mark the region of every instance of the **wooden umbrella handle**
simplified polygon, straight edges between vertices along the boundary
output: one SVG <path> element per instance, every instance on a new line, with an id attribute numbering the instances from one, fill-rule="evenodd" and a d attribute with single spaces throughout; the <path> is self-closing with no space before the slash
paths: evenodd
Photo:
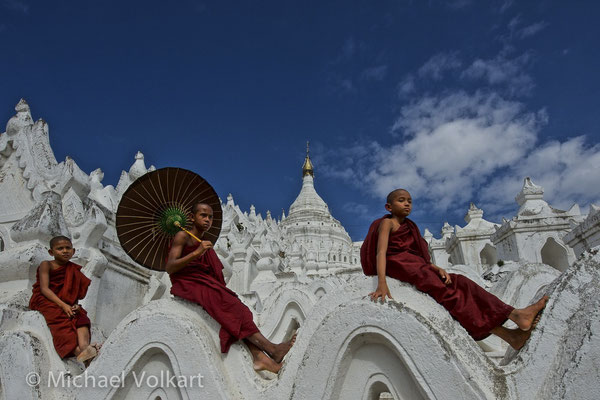
<path id="1" fill-rule="evenodd" d="M 178 227 L 185 232 L 195 239 L 200 243 L 203 241 L 200 239 L 188 230 L 182 226 L 181 225 L 179 222 L 180 221 L 176 221 L 175 220 L 174 225 Z"/>

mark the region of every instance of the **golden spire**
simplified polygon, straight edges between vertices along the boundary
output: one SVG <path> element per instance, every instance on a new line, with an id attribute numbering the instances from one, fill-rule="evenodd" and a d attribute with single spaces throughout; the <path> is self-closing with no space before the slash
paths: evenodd
<path id="1" fill-rule="evenodd" d="M 314 178 L 314 171 L 313 166 L 309 157 L 309 143 L 307 140 L 307 144 L 306 157 L 303 166 L 302 170 L 303 174 L 303 177 L 307 175 L 313 176 Z"/>

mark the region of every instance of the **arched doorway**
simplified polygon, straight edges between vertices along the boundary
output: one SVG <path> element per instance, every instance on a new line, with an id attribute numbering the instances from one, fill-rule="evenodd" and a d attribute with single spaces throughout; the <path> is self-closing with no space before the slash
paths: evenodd
<path id="1" fill-rule="evenodd" d="M 543 263 L 551 266 L 562 272 L 567 269 L 569 265 L 568 256 L 567 250 L 553 238 L 549 237 L 541 250 L 541 258 Z"/>
<path id="2" fill-rule="evenodd" d="M 498 262 L 497 252 L 496 248 L 488 243 L 487 243 L 481 251 L 479 255 L 480 255 L 480 261 L 482 265 L 494 265 Z"/>

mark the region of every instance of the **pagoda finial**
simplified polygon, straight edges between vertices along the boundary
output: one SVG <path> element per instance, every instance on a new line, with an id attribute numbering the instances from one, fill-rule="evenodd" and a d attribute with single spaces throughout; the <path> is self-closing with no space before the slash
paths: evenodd
<path id="1" fill-rule="evenodd" d="M 303 174 L 303 177 L 309 175 L 314 177 L 314 170 L 309 155 L 309 141 L 307 141 L 306 153 L 306 157 L 303 166 L 302 170 Z"/>

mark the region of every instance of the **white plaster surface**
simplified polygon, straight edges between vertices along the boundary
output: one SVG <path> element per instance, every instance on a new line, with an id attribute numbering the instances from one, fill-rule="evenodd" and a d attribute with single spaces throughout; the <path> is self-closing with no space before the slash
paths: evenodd
<path id="1" fill-rule="evenodd" d="M 568 232 L 563 238 L 564 242 L 574 249 L 575 254 L 578 259 L 584 251 L 588 251 L 595 247 L 600 246 L 600 207 L 592 204 L 588 215 L 582 223 L 574 227 L 572 231 Z"/>
<path id="2" fill-rule="evenodd" d="M 215 248 L 223 263 L 228 284 L 252 310 L 260 330 L 273 341 L 285 341 L 298 329 L 297 340 L 278 376 L 253 371 L 250 353 L 242 343 L 234 344 L 227 355 L 219 353 L 218 325 L 197 305 L 170 297 L 168 275 L 138 267 L 120 248 L 115 229 L 115 213 L 121 194 L 138 177 L 154 168 L 146 168 L 142 153 L 136 154 L 133 165 L 123 173 L 116 187 L 103 186 L 100 168 L 87 175 L 71 159 L 58 164 L 48 143 L 48 126 L 44 121 L 33 122 L 27 104 L 21 100 L 0 139 L 0 237 L 5 247 L 0 253 L 0 399 L 391 399 L 596 399 L 600 389 L 599 348 L 600 273 L 598 247 L 594 247 L 598 225 L 595 207 L 585 221 L 576 208 L 561 213 L 544 203 L 542 189 L 527 181 L 517 199 L 521 207 L 517 216 L 490 235 L 518 259 L 501 266 L 454 262 L 447 270 L 466 275 L 508 303 L 521 307 L 548 293 L 550 301 L 528 344 L 519 352 L 508 350 L 497 338 L 475 343 L 444 309 L 426 295 L 401 282 L 387 280 L 395 300 L 382 305 L 370 302 L 365 295 L 375 289 L 376 279 L 363 276 L 358 263 L 359 242 L 353 244 L 341 224 L 330 213 L 326 203 L 317 193 L 313 176 L 305 166 L 302 187 L 287 216 L 277 220 L 268 211 L 264 219 L 252 206 L 249 212 L 242 211 L 230 195 L 223 206 L 223 230 Z M 77 249 L 75 259 L 93 282 L 83 303 L 93 323 L 92 340 L 105 341 L 100 355 L 84 373 L 83 366 L 72 359 L 60 360 L 42 315 L 27 308 L 37 265 L 47 257 L 46 240 L 59 232 L 71 236 Z M 565 232 L 578 251 L 580 260 L 560 270 L 528 258 L 522 248 L 552 238 L 563 247 Z M 489 227 L 474 206 L 465 228 L 445 229 L 441 240 L 426 234 L 436 260 L 451 257 L 444 249 L 451 235 L 468 231 L 483 243 Z M 518 229 L 525 219 L 529 220 L 531 243 Z M 40 374 L 40 384 L 29 386 L 24 378 L 30 373 Z M 58 385 L 50 381 L 64 376 Z"/>

